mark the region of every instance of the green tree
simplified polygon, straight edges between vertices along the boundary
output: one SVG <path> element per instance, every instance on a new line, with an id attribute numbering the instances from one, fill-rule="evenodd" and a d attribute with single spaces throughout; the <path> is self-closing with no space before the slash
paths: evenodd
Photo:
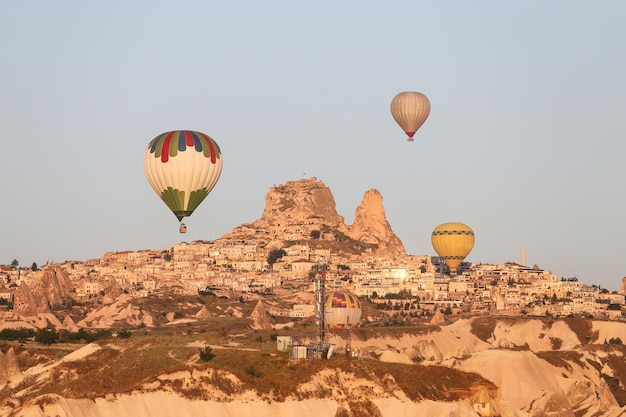
<path id="1" fill-rule="evenodd" d="M 39 269 L 37 263 L 35 262 L 33 262 L 31 266 L 31 270 L 33 271 L 37 271 Z"/>
<path id="2" fill-rule="evenodd" d="M 49 346 L 54 343 L 58 343 L 60 341 L 60 337 L 58 332 L 54 330 L 45 328 L 47 329 L 42 329 L 38 330 L 35 334 L 35 342 L 42 344 L 46 344 Z"/>
<path id="3" fill-rule="evenodd" d="M 17 340 L 23 343 L 28 339 L 34 338 L 35 334 L 35 330 L 21 327 L 14 329 L 8 328 L 0 330 L 0 340 L 7 340 L 12 341 Z"/>
<path id="4" fill-rule="evenodd" d="M 10 266 L 15 269 L 19 268 L 19 261 L 17 259 L 13 259 L 11 262 Z"/>
<path id="5" fill-rule="evenodd" d="M 313 240 L 317 240 L 320 239 L 321 233 L 319 230 L 314 230 L 310 232 L 310 236 Z"/>
<path id="6" fill-rule="evenodd" d="M 268 255 L 267 260 L 268 265 L 271 267 L 280 259 L 287 254 L 285 250 L 281 248 L 282 249 L 275 249 L 271 251 Z"/>

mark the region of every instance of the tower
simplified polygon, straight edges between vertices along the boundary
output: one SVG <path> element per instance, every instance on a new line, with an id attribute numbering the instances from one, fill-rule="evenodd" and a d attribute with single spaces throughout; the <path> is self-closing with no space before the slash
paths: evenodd
<path id="1" fill-rule="evenodd" d="M 521 262 L 522 266 L 526 266 L 525 259 L 525 247 L 524 243 L 522 243 L 521 254 Z"/>

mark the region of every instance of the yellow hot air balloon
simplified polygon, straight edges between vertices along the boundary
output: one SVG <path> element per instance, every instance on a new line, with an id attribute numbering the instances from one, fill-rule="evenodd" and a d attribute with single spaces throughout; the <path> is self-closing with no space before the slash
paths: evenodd
<path id="1" fill-rule="evenodd" d="M 144 154 L 144 171 L 148 181 L 154 190 L 180 221 L 185 217 L 191 215 L 213 189 L 221 174 L 223 159 L 220 149 L 216 142 L 208 136 L 200 132 L 185 130 L 177 130 L 164 133 L 151 140 Z M 180 233 L 185 233 L 186 227 L 181 223 Z"/>
<path id="2" fill-rule="evenodd" d="M 456 222 L 449 222 L 437 226 L 433 231 L 431 237 L 432 246 L 437 253 L 444 261 L 450 269 L 451 274 L 456 273 L 457 268 L 465 258 L 471 251 L 474 245 L 475 237 L 474 233 L 470 227 L 462 223 Z"/>
<path id="3" fill-rule="evenodd" d="M 408 136 L 407 141 L 412 142 L 415 132 L 419 129 L 429 116 L 430 110 L 430 101 L 424 94 L 412 91 L 408 91 L 397 94 L 393 99 L 391 103 L 391 112 L 393 117 L 398 124 Z"/>

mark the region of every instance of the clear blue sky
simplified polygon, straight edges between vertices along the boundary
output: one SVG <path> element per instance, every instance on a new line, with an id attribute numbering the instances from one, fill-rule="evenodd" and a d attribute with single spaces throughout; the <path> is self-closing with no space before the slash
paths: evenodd
<path id="1" fill-rule="evenodd" d="M 101 257 L 105 252 L 168 247 L 183 240 L 213 239 L 262 215 L 266 191 L 273 185 L 314 175 L 333 191 L 338 211 L 350 224 L 364 193 L 372 187 L 381 191 L 388 221 L 411 255 L 434 254 L 429 234 L 440 223 L 457 220 L 473 227 L 477 242 L 467 261 L 488 263 L 521 262 L 521 246 L 525 243 L 527 264 L 613 290 L 618 289 L 626 268 L 622 261 L 626 253 L 626 150 L 624 120 L 626 112 L 626 2 L 620 1 L 349 1 L 197 1 L 14 1 L 0 4 L 1 71 L 0 116 L 2 129 L 0 265 L 17 259 L 22 266 Z M 186 222 L 190 232 L 180 236 L 177 220 L 151 189 L 143 174 L 142 157 L 148 142 L 159 133 L 176 129 L 200 130 L 217 140 L 225 157 L 221 179 L 204 203 Z M 433 110 L 411 144 L 389 114 L 389 102 L 396 93 L 412 89 L 428 95 Z"/>

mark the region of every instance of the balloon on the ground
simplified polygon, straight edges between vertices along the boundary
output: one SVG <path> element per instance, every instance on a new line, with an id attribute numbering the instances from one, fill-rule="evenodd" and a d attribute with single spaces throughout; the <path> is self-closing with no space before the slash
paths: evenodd
<path id="1" fill-rule="evenodd" d="M 354 295 L 345 291 L 335 291 L 327 294 L 324 306 L 325 318 L 326 325 L 330 328 L 345 328 L 356 325 L 359 321 L 361 317 L 362 309 L 360 300 Z"/>
<path id="2" fill-rule="evenodd" d="M 192 214 L 212 190 L 219 179 L 222 169 L 223 158 L 219 147 L 215 141 L 204 133 L 188 130 L 175 130 L 160 135 L 151 140 L 144 154 L 144 171 L 149 183 L 157 194 L 180 221 L 185 217 Z"/>
<path id="3" fill-rule="evenodd" d="M 471 251 L 474 245 L 475 237 L 473 230 L 468 226 L 462 223 L 456 222 L 442 223 L 434 229 L 431 236 L 432 245 L 437 254 L 442 258 L 449 268 L 451 273 L 456 273 L 457 268 Z"/>
<path id="4" fill-rule="evenodd" d="M 430 112 L 430 101 L 424 94 L 413 91 L 408 91 L 397 94 L 392 100 L 391 105 L 391 112 L 394 119 L 406 134 L 408 136 L 407 141 L 411 142 L 416 131 L 421 127 L 428 117 Z"/>

